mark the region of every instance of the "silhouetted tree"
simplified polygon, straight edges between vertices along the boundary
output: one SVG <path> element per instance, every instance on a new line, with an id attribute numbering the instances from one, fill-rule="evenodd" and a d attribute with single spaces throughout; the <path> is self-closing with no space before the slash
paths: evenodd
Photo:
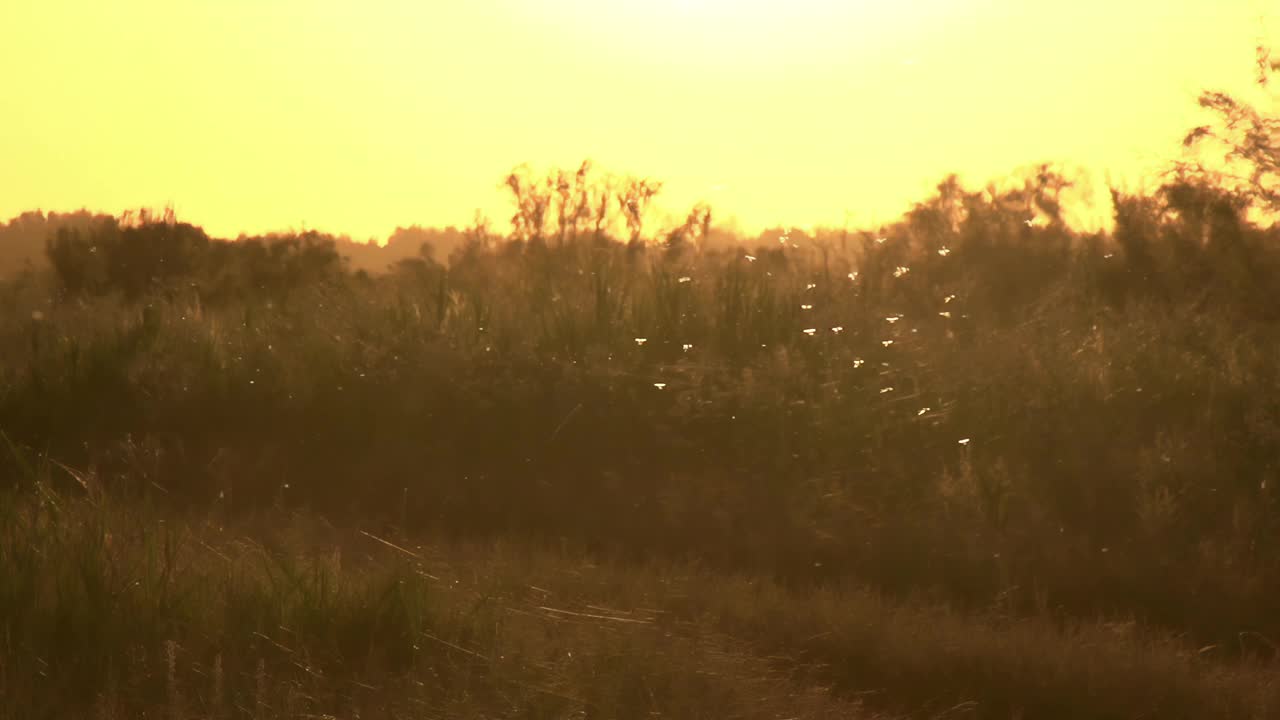
<path id="1" fill-rule="evenodd" d="M 1209 144 L 1216 144 L 1221 154 L 1221 161 L 1211 166 L 1199 160 L 1178 163 L 1174 171 L 1182 178 L 1197 178 L 1208 184 L 1229 190 L 1247 200 L 1248 205 L 1274 217 L 1280 210 L 1280 115 L 1275 110 L 1264 112 L 1245 100 L 1221 91 L 1204 91 L 1198 103 L 1218 116 L 1217 124 L 1195 127 L 1184 138 L 1184 147 L 1201 151 Z M 1256 86 L 1270 94 L 1274 103 L 1280 103 L 1271 87 L 1272 75 L 1280 74 L 1280 60 L 1273 60 L 1269 48 L 1259 45 L 1256 50 Z"/>

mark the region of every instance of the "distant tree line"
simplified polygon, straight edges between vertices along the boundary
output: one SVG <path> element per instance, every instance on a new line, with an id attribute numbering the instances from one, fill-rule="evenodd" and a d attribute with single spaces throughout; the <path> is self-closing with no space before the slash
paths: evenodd
<path id="1" fill-rule="evenodd" d="M 194 291 L 203 302 L 215 302 L 260 295 L 283 298 L 298 287 L 341 277 L 345 269 L 333 237 L 312 231 L 241 238 L 235 243 L 211 240 L 200 227 L 177 221 L 171 209 L 157 215 L 145 211 L 116 218 L 101 218 L 87 227 L 60 227 L 47 239 L 46 254 L 62 292 L 69 297 L 118 293 L 131 302 L 154 292 L 172 295 Z"/>
<path id="2" fill-rule="evenodd" d="M 46 267 L 45 247 L 47 238 L 62 227 L 85 229 L 93 224 L 110 217 L 82 210 L 71 213 L 45 213 L 37 211 L 28 211 L 0 225 L 0 277 L 11 276 L 24 272 L 34 272 Z"/>

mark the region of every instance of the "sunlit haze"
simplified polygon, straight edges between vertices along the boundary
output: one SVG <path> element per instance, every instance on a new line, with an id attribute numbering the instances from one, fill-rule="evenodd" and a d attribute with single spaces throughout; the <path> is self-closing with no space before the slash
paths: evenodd
<path id="1" fill-rule="evenodd" d="M 1090 170 L 1100 189 L 1109 177 L 1132 182 L 1175 152 L 1181 135 L 1200 118 L 1194 100 L 1202 88 L 1247 89 L 1257 40 L 1268 31 L 1258 0 L 1082 0 L 1065 4 L 1003 0 L 919 0 L 915 2 L 710 0 L 495 0 L 441 1 L 223 0 L 219 2 L 9 0 L 0 11 L 0 217 L 32 209 L 108 211 L 173 205 L 181 217 L 221 236 L 305 227 L 381 240 L 397 225 L 469 223 L 478 208 L 500 222 L 510 213 L 498 183 L 513 166 L 526 162 L 539 170 L 592 160 L 604 171 L 652 177 L 664 183 L 659 206 L 677 214 L 698 200 L 710 201 L 719 219 L 751 231 L 774 225 L 873 223 L 892 219 L 952 170 L 976 184 L 1043 160 Z"/>

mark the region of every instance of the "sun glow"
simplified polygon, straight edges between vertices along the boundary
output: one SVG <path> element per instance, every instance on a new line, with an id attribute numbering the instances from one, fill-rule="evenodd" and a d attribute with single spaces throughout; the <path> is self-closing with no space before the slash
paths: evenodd
<path id="1" fill-rule="evenodd" d="M 498 221 L 511 212 L 498 182 L 512 166 L 574 167 L 586 157 L 605 170 L 663 181 L 659 205 L 680 219 L 694 201 L 710 200 L 719 220 L 737 219 L 744 230 L 822 224 L 876 224 L 896 218 L 952 171 L 977 184 L 1043 160 L 1090 168 L 1101 191 L 1105 170 L 1119 177 L 1155 166 L 1198 121 L 1194 101 L 1200 89 L 1248 85 L 1257 31 L 1257 0 L 1082 0 L 1066 5 L 1000 0 L 916 0 L 908 4 L 859 0 L 475 0 L 465 2 L 253 0 L 176 4 L 168 0 L 123 0 L 108 5 L 77 0 L 18 0 L 0 12 L 0 159 L 0 218 L 27 210 L 122 209 L 173 204 L 181 216 L 222 236 L 306 226 L 384 239 L 398 224 L 468 224 L 477 208 Z"/>
<path id="2" fill-rule="evenodd" d="M 903 4 L 822 0 L 652 0 L 642 3 L 577 0 L 549 0 L 539 6 L 562 27 L 580 29 L 584 37 L 596 37 L 602 46 L 621 54 L 664 55 L 685 63 L 725 64 L 787 68 L 813 60 L 841 64 L 844 56 L 883 50 L 913 33 L 929 32 L 958 10 L 960 4 L 950 0 L 921 0 Z"/>

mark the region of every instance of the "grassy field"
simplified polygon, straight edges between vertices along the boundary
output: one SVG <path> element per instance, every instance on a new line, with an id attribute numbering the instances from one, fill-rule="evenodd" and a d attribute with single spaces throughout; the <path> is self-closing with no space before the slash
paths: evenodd
<path id="1" fill-rule="evenodd" d="M 214 515 L 180 515 L 111 501 L 92 486 L 78 498 L 54 494 L 41 482 L 32 496 L 8 499 L 0 515 L 0 569 L 6 578 L 0 608 L 8 621 L 0 666 L 1 717 L 253 717 L 539 717 L 876 718 L 899 717 L 1173 718 L 1272 717 L 1280 702 L 1274 667 L 1267 663 L 1231 661 L 1226 653 L 1128 622 L 1067 620 L 1048 613 L 1019 618 L 994 610 L 966 615 L 927 601 L 890 600 L 853 582 L 797 590 L 760 576 L 717 572 L 692 563 L 632 563 L 527 543 L 411 540 L 337 528 L 313 515 L 272 513 L 225 524 Z"/>
<path id="2" fill-rule="evenodd" d="M 443 263 L 424 253 L 373 276 L 344 267 L 331 239 L 316 233 L 221 242 L 167 216 L 101 220 L 51 236 L 48 265 L 0 285 L 0 717 L 1115 717 L 1277 717 L 1275 588 L 1280 587 L 1280 307 L 1272 299 L 1280 235 L 1250 223 L 1229 192 L 1182 182 L 1149 197 L 1118 196 L 1113 234 L 1076 233 L 1060 217 L 1062 179 L 1044 172 L 1003 190 L 968 191 L 949 180 L 897 224 L 860 232 L 780 230 L 736 245 L 717 236 L 704 207 L 660 234 L 623 212 L 627 243 L 592 219 L 596 188 L 583 179 L 574 208 L 520 201 L 512 235 L 499 238 L 479 224 Z M 616 189 L 627 203 L 646 199 L 646 185 Z"/>

